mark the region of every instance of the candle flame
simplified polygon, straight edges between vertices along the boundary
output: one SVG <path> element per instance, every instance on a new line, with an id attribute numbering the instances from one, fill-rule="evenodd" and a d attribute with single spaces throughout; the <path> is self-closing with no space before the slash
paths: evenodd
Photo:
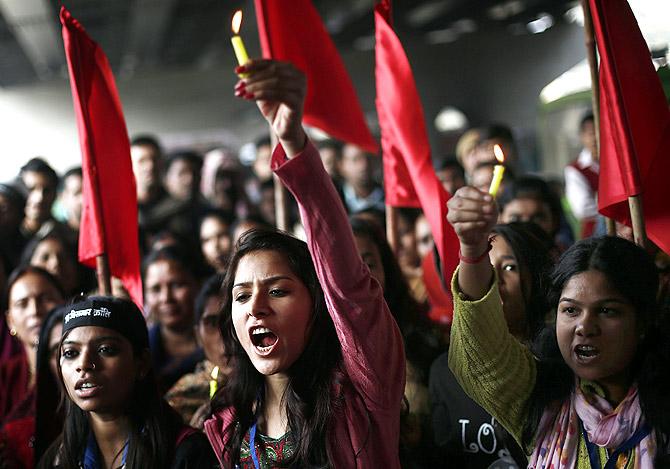
<path id="1" fill-rule="evenodd" d="M 239 32 L 241 26 L 242 18 L 242 10 L 237 10 L 234 14 L 232 18 L 232 31 L 236 36 Z"/>
<path id="2" fill-rule="evenodd" d="M 220 367 L 216 366 L 212 369 L 211 374 L 211 378 L 215 380 L 218 378 L 219 368 Z"/>
<path id="3" fill-rule="evenodd" d="M 499 163 L 503 163 L 505 159 L 505 157 L 502 149 L 500 145 L 499 144 L 495 144 L 493 148 L 493 151 L 495 156 Z"/>

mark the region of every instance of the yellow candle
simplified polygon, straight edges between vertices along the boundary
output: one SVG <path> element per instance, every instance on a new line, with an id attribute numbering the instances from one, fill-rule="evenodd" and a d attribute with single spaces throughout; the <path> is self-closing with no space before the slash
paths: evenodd
<path id="1" fill-rule="evenodd" d="M 242 18 L 242 10 L 237 10 L 233 16 L 232 21 L 232 25 L 233 35 L 231 41 L 237 60 L 239 65 L 244 65 L 249 59 L 249 57 L 242 39 L 238 34 L 241 26 Z M 240 74 L 240 76 L 244 76 L 244 74 Z"/>
<path id="2" fill-rule="evenodd" d="M 214 367 L 210 375 L 212 379 L 209 381 L 210 389 L 209 393 L 210 399 L 213 397 L 216 392 L 218 387 L 218 383 L 217 379 L 218 377 L 219 367 L 218 366 Z"/>
<path id="3" fill-rule="evenodd" d="M 496 196 L 502 180 L 505 168 L 504 166 L 500 165 L 495 165 L 494 168 L 493 176 L 489 190 L 489 194 L 494 197 Z"/>
<path id="4" fill-rule="evenodd" d="M 494 168 L 493 176 L 489 190 L 489 194 L 494 197 L 495 197 L 498 191 L 504 174 L 505 168 L 502 164 L 496 164 Z M 499 163 L 503 163 L 505 158 L 501 146 L 495 143 L 493 150 L 495 157 Z"/>
<path id="5" fill-rule="evenodd" d="M 249 59 L 246 49 L 240 35 L 236 35 L 231 38 L 231 40 L 239 66 L 245 64 Z"/>

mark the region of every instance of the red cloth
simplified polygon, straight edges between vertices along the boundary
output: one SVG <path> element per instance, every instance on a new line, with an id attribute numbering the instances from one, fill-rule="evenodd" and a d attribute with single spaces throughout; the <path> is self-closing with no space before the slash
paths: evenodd
<path id="1" fill-rule="evenodd" d="M 0 424 L 3 424 L 5 420 L 16 406 L 18 406 L 26 396 L 29 389 L 30 375 L 30 371 L 28 361 L 24 351 L 22 349 L 19 353 L 0 363 Z"/>
<path id="2" fill-rule="evenodd" d="M 405 361 L 402 336 L 384 300 L 382 288 L 371 276 L 358 252 L 345 210 L 314 146 L 310 143 L 302 153 L 287 161 L 283 150 L 279 145 L 272 156 L 272 168 L 297 200 L 307 236 L 307 242 L 324 295 L 328 310 L 333 321 L 342 351 L 342 379 L 333 384 L 332 394 L 341 396 L 341 407 L 331 418 L 328 444 L 335 468 L 357 469 L 380 468 L 389 469 L 400 468 L 398 452 L 400 407 L 405 385 Z M 230 407 L 215 414 L 205 422 L 205 431 L 223 467 L 231 467 L 224 448 L 230 436 L 223 431 L 236 420 L 234 412 Z"/>
<path id="3" fill-rule="evenodd" d="M 291 62 L 307 75 L 307 92 L 303 119 L 306 124 L 320 129 L 335 138 L 358 146 L 372 153 L 377 153 L 378 147 L 368 128 L 353 85 L 336 48 L 324 26 L 320 17 L 310 0 L 255 0 L 256 14 L 263 57 Z"/>
<path id="4" fill-rule="evenodd" d="M 443 274 L 447 284 L 459 262 L 458 257 L 459 241 L 453 229 L 446 220 L 447 204 L 450 196 L 437 177 L 432 164 L 431 153 L 422 107 L 411 69 L 402 45 L 390 25 L 390 2 L 383 1 L 375 6 L 376 45 L 376 68 L 377 106 L 382 134 L 382 146 L 384 154 L 385 179 L 387 203 L 403 201 L 411 206 L 416 206 L 417 197 L 429 222 L 439 254 Z M 389 175 L 386 170 L 396 168 Z"/>
<path id="5" fill-rule="evenodd" d="M 600 58 L 600 171 L 598 204 L 600 213 L 631 226 L 627 197 L 641 194 L 648 237 L 667 253 L 670 253 L 670 207 L 667 203 L 667 180 L 670 173 L 670 113 L 662 87 L 651 61 L 649 50 L 626 0 L 589 0 Z"/>
<path id="6" fill-rule="evenodd" d="M 88 35 L 79 22 L 73 18 L 65 8 L 61 7 L 60 15 L 63 36 L 82 154 L 83 182 L 83 208 L 79 241 L 79 261 L 95 269 L 97 255 L 106 254 L 108 258 L 111 274 L 121 279 L 135 303 L 141 308 L 143 304 L 139 254 L 137 202 L 135 183 L 131 165 L 129 141 L 121 106 L 111 69 L 103 51 Z"/>
<path id="7" fill-rule="evenodd" d="M 427 144 L 427 138 L 421 105 L 417 95 L 411 70 L 408 63 L 396 63 L 395 50 L 399 45 L 398 41 L 390 26 L 390 5 L 383 3 L 376 6 L 375 21 L 382 21 L 385 26 L 376 28 L 376 46 L 375 50 L 376 62 L 375 74 L 377 94 L 376 105 L 381 132 L 385 197 L 386 204 L 395 207 L 421 207 L 421 203 L 412 183 L 411 177 L 403 157 L 403 151 L 408 149 L 403 140 L 405 131 L 419 136 L 418 146 L 423 153 L 427 153 L 430 159 L 430 150 Z M 384 102 L 390 95 L 399 100 L 407 99 L 408 107 L 406 115 L 388 115 L 388 103 Z M 400 69 L 404 76 L 396 81 L 394 74 Z M 406 97 L 401 94 L 406 91 L 410 94 Z M 400 92 L 400 96 L 394 95 Z M 401 47 L 400 52 L 404 54 Z"/>
<path id="8" fill-rule="evenodd" d="M 431 250 L 422 261 L 422 270 L 424 283 L 428 296 L 428 301 L 430 305 L 428 316 L 430 320 L 436 323 L 444 325 L 451 325 L 453 318 L 453 313 L 454 307 L 451 295 L 447 293 L 448 289 L 444 287 L 450 280 L 443 282 L 438 271 L 434 251 Z"/>

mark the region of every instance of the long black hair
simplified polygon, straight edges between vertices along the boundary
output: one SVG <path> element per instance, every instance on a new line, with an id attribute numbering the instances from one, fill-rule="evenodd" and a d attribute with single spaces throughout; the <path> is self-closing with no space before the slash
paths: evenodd
<path id="1" fill-rule="evenodd" d="M 138 377 L 127 403 L 126 414 L 130 420 L 130 431 L 128 437 L 128 447 L 126 459 L 126 468 L 149 468 L 156 469 L 169 467 L 174 455 L 175 443 L 178 432 L 183 424 L 180 418 L 161 397 L 153 370 L 149 368 L 148 372 L 142 377 Z M 79 469 L 91 429 L 87 413 L 78 407 L 64 392 L 62 398 L 65 411 L 63 431 L 46 452 L 38 467 L 48 468 L 53 467 L 54 461 L 58 459 L 58 467 L 66 469 Z M 148 349 L 146 344 L 130 341 L 135 358 L 148 357 Z M 136 314 L 141 315 L 139 309 L 129 300 L 107 297 L 110 301 L 127 303 L 127 307 L 136 309 Z M 61 346 L 68 336 L 66 331 L 61 340 Z M 63 382 L 62 372 L 59 365 L 59 379 Z"/>
<path id="2" fill-rule="evenodd" d="M 45 319 L 41 328 L 37 350 L 36 373 L 36 396 L 35 429 L 34 460 L 39 461 L 42 455 L 51 443 L 56 439 L 62 428 L 63 418 L 63 407 L 58 405 L 62 398 L 63 389 L 57 376 L 54 375 L 50 367 L 50 360 L 52 352 L 49 346 L 49 339 L 55 326 L 62 323 L 66 307 L 60 306 L 51 310 Z"/>
<path id="3" fill-rule="evenodd" d="M 525 308 L 525 336 L 529 339 L 533 337 L 544 327 L 546 315 L 549 311 L 549 304 L 547 300 L 547 289 L 549 285 L 548 278 L 552 263 L 551 253 L 554 248 L 554 244 L 551 238 L 537 224 L 526 222 L 512 222 L 514 223 L 496 225 L 491 232 L 495 235 L 502 236 L 509 245 L 518 263 L 521 281 L 521 291 Z"/>
<path id="4" fill-rule="evenodd" d="M 310 293 L 313 304 L 313 311 L 309 326 L 310 334 L 303 352 L 287 371 L 289 382 L 281 403 L 286 407 L 289 432 L 296 449 L 293 455 L 284 465 L 308 468 L 332 467 L 332 458 L 327 445 L 330 418 L 339 407 L 339 396 L 335 395 L 333 389 L 342 378 L 341 369 L 342 358 L 340 344 L 331 318 L 326 307 L 324 296 L 307 245 L 303 242 L 279 231 L 259 230 L 249 230 L 238 241 L 222 286 L 222 311 L 221 332 L 233 372 L 226 383 L 213 398 L 212 411 L 232 407 L 237 420 L 224 430 L 229 436 L 225 449 L 233 464 L 239 460 L 241 443 L 263 407 L 264 376 L 257 371 L 237 338 L 231 316 L 232 304 L 232 289 L 240 259 L 251 253 L 261 251 L 273 251 L 281 254 L 286 260 L 291 270 L 303 283 Z"/>
<path id="5" fill-rule="evenodd" d="M 667 372 L 670 366 L 670 345 L 668 339 L 668 326 L 662 320 L 656 300 L 659 282 L 657 269 L 652 259 L 643 249 L 628 241 L 617 237 L 602 237 L 583 240 L 575 244 L 563 254 L 551 277 L 552 284 L 549 293 L 549 300 L 551 307 L 556 309 L 563 289 L 573 276 L 593 269 L 604 274 L 613 287 L 633 305 L 636 315 L 637 330 L 629 333 L 639 335 L 638 347 L 631 367 L 633 378 L 637 383 L 640 402 L 647 424 L 654 430 L 657 441 L 656 467 L 666 467 L 670 462 L 667 454 L 670 432 L 670 379 Z M 574 386 L 574 374 L 562 358 L 559 348 L 554 324 L 543 329 L 537 336 L 532 349 L 538 360 L 537 380 L 529 401 L 529 417 L 524 428 L 523 441 L 525 446 L 529 448 L 537 431 L 542 414 L 549 407 L 568 399 Z"/>

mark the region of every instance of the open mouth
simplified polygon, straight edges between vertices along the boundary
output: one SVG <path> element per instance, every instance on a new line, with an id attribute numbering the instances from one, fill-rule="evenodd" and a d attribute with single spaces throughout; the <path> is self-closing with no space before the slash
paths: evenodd
<path id="1" fill-rule="evenodd" d="M 597 347 L 590 345 L 578 345 L 574 347 L 574 351 L 578 359 L 582 361 L 588 361 L 594 359 L 601 353 Z"/>
<path id="2" fill-rule="evenodd" d="M 250 334 L 252 344 L 261 352 L 269 352 L 274 346 L 277 343 L 278 339 L 277 335 L 275 334 L 269 329 L 265 327 L 255 327 L 251 329 Z"/>
<path id="3" fill-rule="evenodd" d="M 95 383 L 88 381 L 81 381 L 76 384 L 75 389 L 76 394 L 82 398 L 92 397 L 96 395 L 100 391 L 102 387 Z"/>

